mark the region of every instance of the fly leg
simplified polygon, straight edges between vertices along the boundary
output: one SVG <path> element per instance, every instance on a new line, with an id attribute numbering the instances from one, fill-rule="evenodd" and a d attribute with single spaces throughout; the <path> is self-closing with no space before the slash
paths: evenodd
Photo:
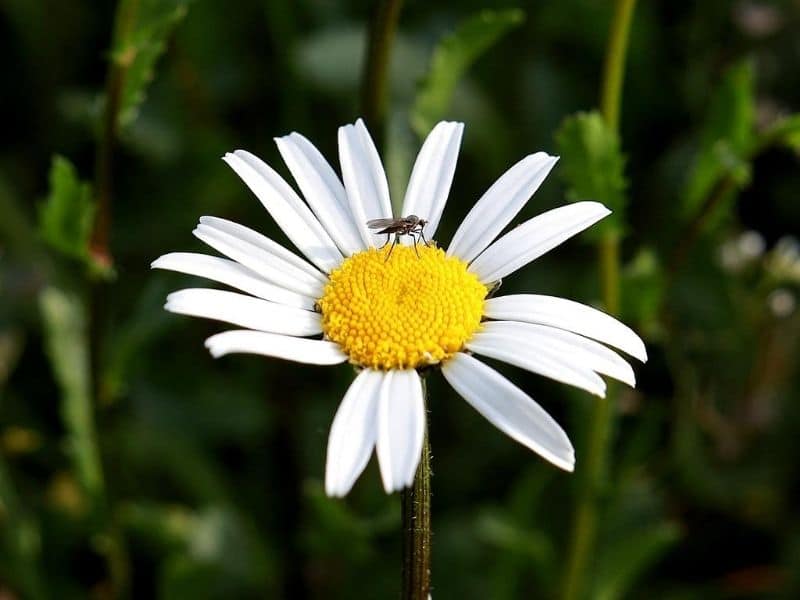
<path id="1" fill-rule="evenodd" d="M 422 229 L 420 229 L 419 232 L 418 232 L 422 239 L 426 247 L 428 247 L 431 245 L 430 244 L 426 238 L 425 239 L 424 233 Z"/>
<path id="2" fill-rule="evenodd" d="M 395 237 L 391 245 L 389 252 L 388 252 L 384 262 L 387 262 L 393 250 L 397 243 L 399 238 L 399 234 L 395 234 Z"/>

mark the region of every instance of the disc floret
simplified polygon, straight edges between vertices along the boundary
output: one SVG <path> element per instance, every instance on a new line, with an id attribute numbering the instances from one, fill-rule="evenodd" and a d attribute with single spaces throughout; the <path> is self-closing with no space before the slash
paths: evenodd
<path id="1" fill-rule="evenodd" d="M 441 362 L 463 348 L 465 342 L 479 329 L 487 287 L 479 282 L 476 276 L 468 272 L 466 263 L 455 257 L 448 257 L 440 248 L 420 246 L 417 253 L 413 248 L 398 245 L 387 261 L 388 247 L 380 249 L 371 248 L 347 258 L 338 269 L 334 270 L 319 302 L 325 336 L 340 345 L 353 364 L 382 370 L 418 368 Z"/>

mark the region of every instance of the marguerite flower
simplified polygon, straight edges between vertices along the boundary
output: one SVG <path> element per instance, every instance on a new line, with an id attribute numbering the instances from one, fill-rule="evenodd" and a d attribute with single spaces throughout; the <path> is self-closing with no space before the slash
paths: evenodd
<path id="1" fill-rule="evenodd" d="M 369 220 L 392 217 L 387 179 L 375 146 L 362 120 L 338 129 L 342 182 L 317 149 L 298 132 L 275 140 L 306 202 L 272 169 L 254 155 L 239 149 L 223 158 L 245 182 L 303 256 L 246 227 L 217 217 L 202 217 L 193 234 L 227 258 L 177 252 L 160 257 L 151 266 L 204 277 L 246 293 L 209 289 L 185 289 L 168 295 L 167 311 L 224 321 L 245 328 L 216 334 L 205 341 L 212 355 L 250 353 L 321 365 L 351 362 L 359 371 L 335 414 L 328 441 L 324 489 L 331 496 L 346 495 L 376 449 L 384 488 L 388 493 L 410 485 L 419 461 L 425 428 L 425 408 L 419 371 L 435 365 L 459 394 L 496 427 L 565 471 L 574 469 L 574 450 L 564 430 L 527 394 L 474 355 L 498 359 L 603 397 L 606 387 L 600 373 L 634 386 L 634 373 L 627 362 L 603 343 L 646 361 L 645 345 L 631 329 L 601 311 L 566 299 L 534 294 L 488 297 L 497 282 L 606 216 L 610 211 L 598 202 L 579 202 L 545 212 L 498 237 L 540 185 L 558 159 L 541 152 L 529 155 L 510 168 L 475 204 L 445 250 L 403 236 L 387 260 L 391 245 L 367 226 Z M 462 123 L 440 122 L 430 133 L 416 159 L 400 215 L 416 215 L 427 221 L 423 233 L 434 240 L 454 173 L 463 130 Z"/>

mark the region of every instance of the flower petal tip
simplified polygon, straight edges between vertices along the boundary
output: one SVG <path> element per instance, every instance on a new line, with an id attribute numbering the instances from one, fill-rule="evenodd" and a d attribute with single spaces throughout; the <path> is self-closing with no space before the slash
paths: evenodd
<path id="1" fill-rule="evenodd" d="M 642 344 L 640 348 L 637 348 L 636 354 L 631 354 L 642 363 L 647 363 L 649 357 L 645 346 Z"/>
<path id="2" fill-rule="evenodd" d="M 205 341 L 204 345 L 209 351 L 212 357 L 216 359 L 228 353 L 221 347 L 214 342 L 214 338 L 217 336 L 212 336 Z"/>

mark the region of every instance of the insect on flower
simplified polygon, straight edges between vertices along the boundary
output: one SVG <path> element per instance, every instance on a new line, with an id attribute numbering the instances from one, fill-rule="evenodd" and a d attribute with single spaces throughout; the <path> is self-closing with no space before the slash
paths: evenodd
<path id="1" fill-rule="evenodd" d="M 635 386 L 635 371 L 617 349 L 645 362 L 646 345 L 633 330 L 604 312 L 568 299 L 535 293 L 489 296 L 499 282 L 611 213 L 597 201 L 574 202 L 542 213 L 503 234 L 556 163 L 557 157 L 535 151 L 514 164 L 485 192 L 461 222 L 446 250 L 433 242 L 450 190 L 463 130 L 462 123 L 441 122 L 428 134 L 413 168 L 400 217 L 393 219 L 388 182 L 375 146 L 362 120 L 338 129 L 343 182 L 318 150 L 297 132 L 278 138 L 278 147 L 303 194 L 304 199 L 266 163 L 242 149 L 225 155 L 224 159 L 249 186 L 298 250 L 299 254 L 245 226 L 204 215 L 193 234 L 227 258 L 179 251 L 159 257 L 151 266 L 211 279 L 240 291 L 192 287 L 169 294 L 165 308 L 171 312 L 223 321 L 235 327 L 205 341 L 213 357 L 244 352 L 317 365 L 348 363 L 361 369 L 337 408 L 329 433 L 324 486 L 329 497 L 346 496 L 376 451 L 384 488 L 388 494 L 412 485 L 423 450 L 427 413 L 420 374 L 437 367 L 451 387 L 495 427 L 561 469 L 574 470 L 575 452 L 566 433 L 534 399 L 477 356 L 486 356 L 604 397 L 607 386 L 601 374 Z M 387 234 L 387 244 L 409 234 L 415 241 L 415 257 L 408 246 L 392 253 L 374 247 L 375 234 Z"/>
<path id="2" fill-rule="evenodd" d="M 392 233 L 395 235 L 394 239 L 385 260 L 387 262 L 401 235 L 410 235 L 414 241 L 414 249 L 419 258 L 419 253 L 417 249 L 418 235 L 419 235 L 427 247 L 429 244 L 424 235 L 423 230 L 428 221 L 412 214 L 405 217 L 397 218 L 384 218 L 369 220 L 366 224 L 371 229 L 380 229 L 377 234 L 387 234 L 387 241 L 381 248 L 390 242 Z"/>

